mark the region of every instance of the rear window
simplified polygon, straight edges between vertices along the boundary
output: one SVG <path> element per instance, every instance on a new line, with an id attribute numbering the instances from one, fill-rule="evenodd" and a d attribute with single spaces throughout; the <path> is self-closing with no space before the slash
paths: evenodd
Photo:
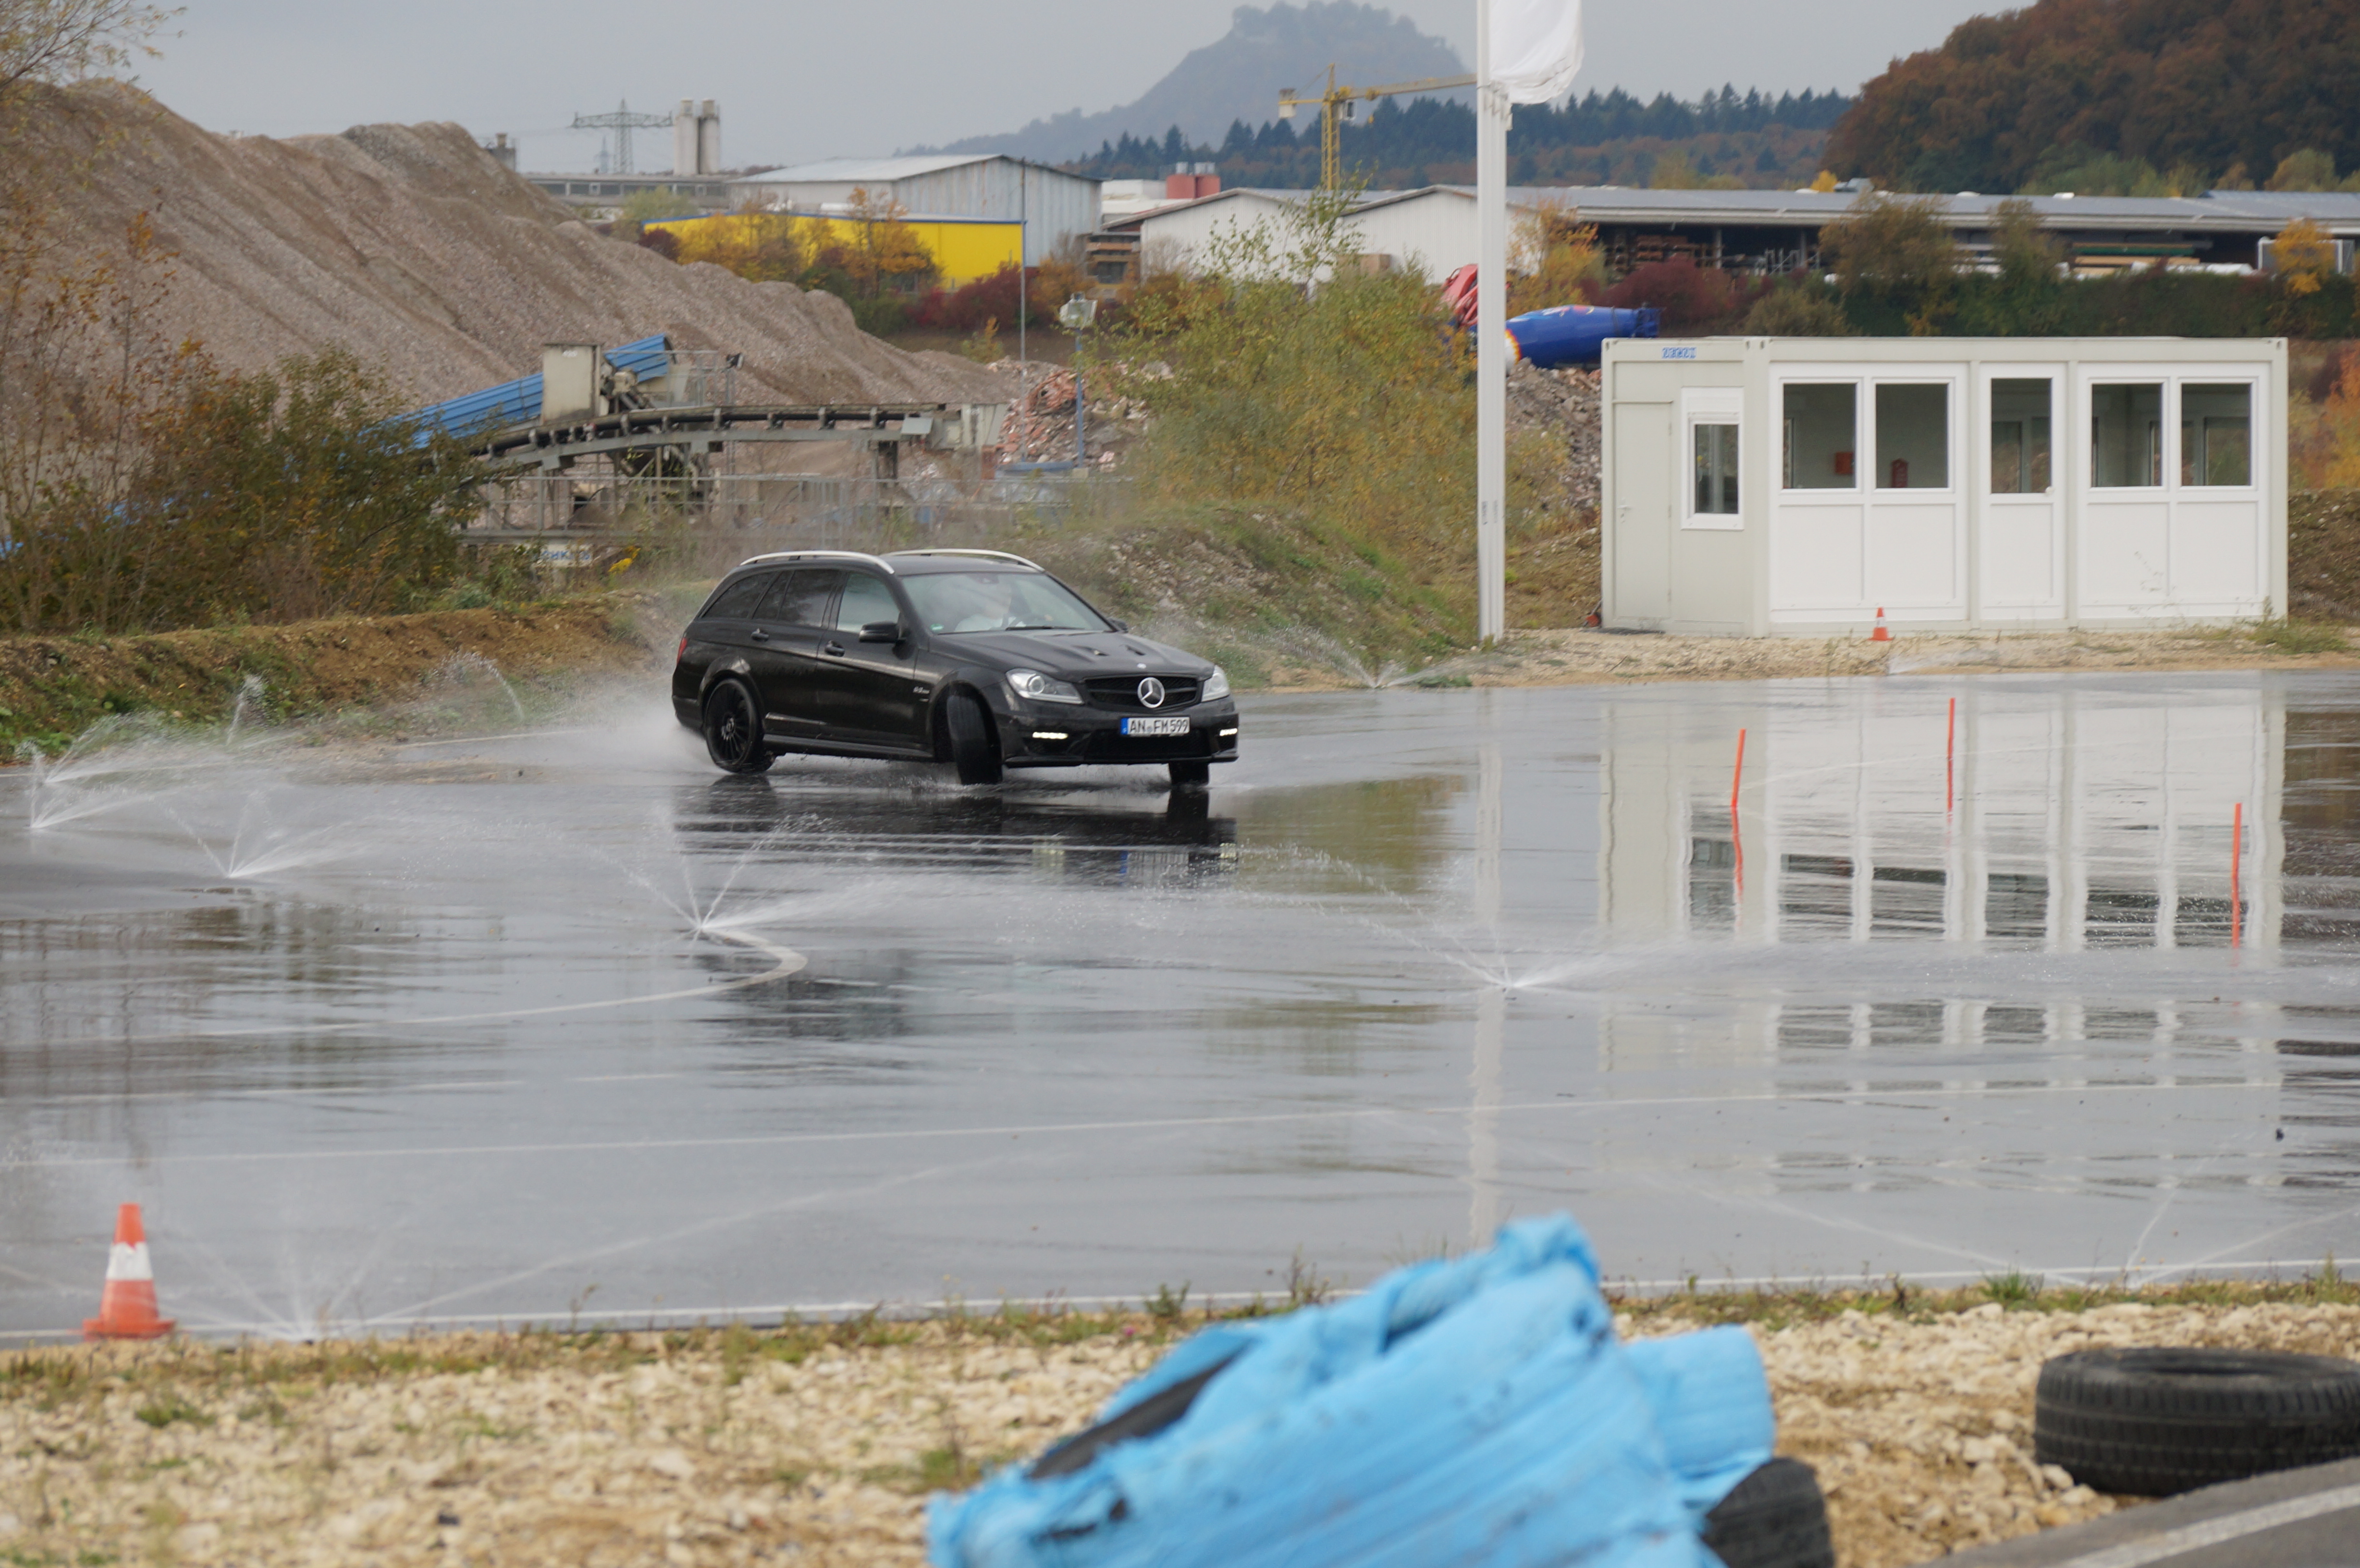
<path id="1" fill-rule="evenodd" d="M 830 605 L 845 575 L 841 571 L 805 568 L 781 574 L 756 617 L 765 621 L 795 626 L 825 626 Z"/>
<path id="2" fill-rule="evenodd" d="M 770 573 L 754 573 L 725 585 L 707 604 L 699 618 L 750 618 L 770 580 Z"/>

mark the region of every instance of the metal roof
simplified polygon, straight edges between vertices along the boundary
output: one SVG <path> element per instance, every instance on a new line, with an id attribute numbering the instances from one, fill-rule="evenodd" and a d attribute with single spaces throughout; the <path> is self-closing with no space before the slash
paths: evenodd
<path id="1" fill-rule="evenodd" d="M 2275 230 L 2294 218 L 2310 217 L 2333 229 L 2360 229 L 2360 193 L 2214 191 L 2194 198 L 2135 198 L 2062 196 L 2013 197 L 2004 194 L 1961 193 L 1928 196 L 1945 221 L 1957 227 L 1986 227 L 2001 202 L 2021 199 L 2050 227 L 2248 233 Z M 1507 195 L 1512 205 L 1533 205 L 1546 201 L 1579 209 L 1582 219 L 1596 222 L 1819 225 L 1845 213 L 1859 198 L 1854 194 L 1802 191 L 1687 191 L 1609 187 L 1512 187 Z M 1471 186 L 1432 187 L 1472 198 Z"/>
<path id="2" fill-rule="evenodd" d="M 1932 195 L 1943 220 L 1960 228 L 1986 227 L 2001 201 L 2025 200 L 2049 227 L 2134 231 L 2167 230 L 2245 234 L 2274 232 L 2297 217 L 2310 217 L 2333 232 L 2360 234 L 2360 192 L 2212 191 L 2197 198 L 2028 197 L 1971 193 Z M 1590 223 L 1817 227 L 1846 213 L 1858 200 L 1857 194 L 1805 191 L 1706 190 L 1541 186 L 1507 189 L 1511 207 L 1563 206 Z M 1136 227 L 1142 220 L 1241 195 L 1300 202 L 1315 191 L 1240 187 L 1190 202 L 1175 203 L 1106 222 L 1107 229 Z M 1441 194 L 1473 200 L 1471 186 L 1437 185 L 1411 191 L 1366 192 L 1353 209 L 1357 212 Z"/>
<path id="3" fill-rule="evenodd" d="M 1098 181 L 1048 166 L 1002 154 L 939 154 L 876 158 L 839 158 L 764 170 L 733 179 L 731 184 L 836 183 L 888 183 L 978 163 L 1003 160 L 1096 185 Z"/>

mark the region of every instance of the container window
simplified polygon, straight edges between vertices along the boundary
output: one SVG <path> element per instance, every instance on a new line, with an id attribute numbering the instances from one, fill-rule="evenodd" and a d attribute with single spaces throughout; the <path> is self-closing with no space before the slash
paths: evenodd
<path id="1" fill-rule="evenodd" d="M 1735 423 L 1698 423 L 1692 426 L 1692 509 L 1695 516 L 1735 516 L 1739 510 L 1738 448 L 1739 428 Z"/>
<path id="2" fill-rule="evenodd" d="M 1783 485 L 1789 490 L 1855 488 L 1857 385 L 1842 384 L 1788 384 L 1784 389 L 1785 458 Z"/>
<path id="3" fill-rule="evenodd" d="M 2048 378 L 2005 378 L 1992 382 L 1991 486 L 1993 494 L 2046 494 L 2050 488 L 2052 384 Z"/>
<path id="4" fill-rule="evenodd" d="M 1949 387 L 1946 384 L 1879 385 L 1875 391 L 1877 458 L 1874 483 L 1878 489 L 1947 489 L 1949 485 Z"/>
<path id="5" fill-rule="evenodd" d="M 2092 388 L 2092 485 L 2097 488 L 2157 487 L 2163 484 L 2161 440 L 2162 390 L 2160 384 L 2101 385 Z"/>
<path id="6" fill-rule="evenodd" d="M 2190 384 L 2181 386 L 2181 485 L 2202 486 L 2246 486 L 2252 484 L 2250 448 L 2251 385 L 2242 384 Z"/>

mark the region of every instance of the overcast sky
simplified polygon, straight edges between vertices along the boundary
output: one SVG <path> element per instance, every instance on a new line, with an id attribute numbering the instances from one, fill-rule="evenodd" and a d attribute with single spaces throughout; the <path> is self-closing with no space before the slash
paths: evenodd
<path id="1" fill-rule="evenodd" d="M 483 139 L 506 130 L 521 143 L 526 169 L 590 169 L 599 136 L 563 130 L 576 113 L 610 111 L 626 97 L 635 111 L 665 112 L 684 95 L 719 101 L 726 162 L 732 167 L 863 155 L 1018 128 L 1033 118 L 1077 107 L 1092 113 L 1132 101 L 1185 55 L 1228 31 L 1232 0 L 1020 0 L 1012 5 L 906 0 L 881 6 L 832 0 L 705 0 L 692 6 L 627 0 L 405 0 L 400 5 L 339 0 L 189 0 L 160 60 L 145 64 L 139 78 L 166 105 L 212 129 L 278 136 L 339 131 L 360 122 L 457 120 Z M 1936 45 L 1959 20 L 1996 5 L 1939 0 L 1588 0 L 1589 56 L 1579 85 L 1692 96 L 1725 82 L 1772 91 L 1855 87 L 1895 56 Z M 1408 0 L 1391 8 L 1472 56 L 1473 0 Z M 641 169 L 669 167 L 669 132 L 640 133 L 637 158 Z"/>

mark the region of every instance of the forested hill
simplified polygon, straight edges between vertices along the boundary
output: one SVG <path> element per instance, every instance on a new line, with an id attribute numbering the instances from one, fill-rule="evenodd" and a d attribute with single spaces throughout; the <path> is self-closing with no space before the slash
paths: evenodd
<path id="1" fill-rule="evenodd" d="M 1519 106 L 1508 137 L 1513 183 L 1676 184 L 1775 188 L 1807 183 L 1819 169 L 1826 133 L 1854 103 L 1835 92 L 1765 96 L 1727 88 L 1690 103 L 1663 94 L 1646 103 L 1619 89 L 1553 106 Z M 1320 169 L 1317 111 L 1305 109 L 1294 122 L 1268 119 L 1256 128 L 1236 119 L 1220 143 L 1191 143 L 1175 125 L 1161 139 L 1125 135 L 1067 168 L 1098 178 L 1147 178 L 1166 172 L 1177 161 L 1214 161 L 1226 184 L 1291 188 L 1316 186 Z M 1462 103 L 1423 97 L 1382 101 L 1366 119 L 1345 125 L 1339 142 L 1344 166 L 1373 189 L 1472 181 L 1475 139 L 1473 110 Z"/>
<path id="2" fill-rule="evenodd" d="M 1864 87 L 1858 105 L 1835 127 L 1828 149 L 1832 169 L 1915 191 L 2048 190 L 2049 176 L 2106 157 L 2164 172 L 2170 188 L 2258 183 L 2294 152 L 2315 148 L 2346 169 L 2360 159 L 2360 5 L 2355 0 L 2040 0 L 2024 9 L 1963 22 L 1939 49 L 1907 57 Z"/>

